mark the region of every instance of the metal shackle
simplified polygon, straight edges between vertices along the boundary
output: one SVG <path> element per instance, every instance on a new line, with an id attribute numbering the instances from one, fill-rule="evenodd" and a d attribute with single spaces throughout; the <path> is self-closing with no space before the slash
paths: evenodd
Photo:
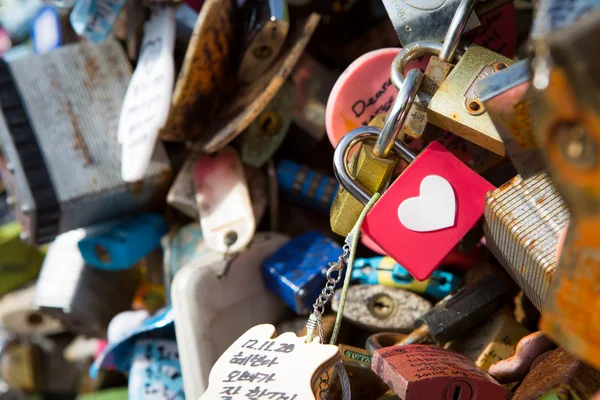
<path id="1" fill-rule="evenodd" d="M 423 73 L 418 69 L 413 69 L 408 72 L 406 79 L 401 87 L 388 115 L 383 126 L 382 131 L 377 140 L 373 149 L 373 153 L 378 157 L 387 158 L 391 152 L 395 141 L 403 127 L 410 109 L 413 104 L 423 78 Z"/>
<path id="2" fill-rule="evenodd" d="M 412 43 L 399 52 L 392 62 L 390 76 L 392 82 L 397 89 L 399 89 L 403 86 L 405 79 L 405 70 L 409 62 L 417 58 L 424 56 L 438 56 L 442 49 L 442 44 L 435 41 L 426 40 Z"/>
<path id="3" fill-rule="evenodd" d="M 439 60 L 446 62 L 451 62 L 454 57 L 457 48 L 460 40 L 470 16 L 472 13 L 477 0 L 462 0 L 457 9 L 444 39 L 442 49 L 439 55 Z"/>
<path id="4" fill-rule="evenodd" d="M 352 147 L 362 141 L 375 141 L 381 132 L 381 128 L 366 126 L 357 128 L 343 136 L 336 148 L 334 153 L 333 162 L 335 176 L 342 186 L 347 191 L 364 205 L 368 203 L 372 195 L 364 186 L 352 178 L 347 168 L 346 160 L 349 152 Z M 393 150 L 394 153 L 399 157 L 410 163 L 416 158 L 416 154 L 405 144 L 399 140 L 395 140 Z"/>

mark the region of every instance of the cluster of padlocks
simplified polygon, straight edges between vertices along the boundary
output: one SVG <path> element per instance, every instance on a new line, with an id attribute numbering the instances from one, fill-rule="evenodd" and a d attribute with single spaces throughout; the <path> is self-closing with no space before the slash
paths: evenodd
<path id="1" fill-rule="evenodd" d="M 0 400 L 163 400 L 600 400 L 600 55 L 600 0 L 0 0 Z"/>

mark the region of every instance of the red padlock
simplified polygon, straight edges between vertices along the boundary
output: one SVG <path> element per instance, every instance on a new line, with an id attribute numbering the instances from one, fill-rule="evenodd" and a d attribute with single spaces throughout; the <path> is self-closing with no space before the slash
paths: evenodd
<path id="1" fill-rule="evenodd" d="M 405 159 L 414 160 L 381 197 L 367 215 L 362 226 L 362 232 L 405 268 L 419 281 L 427 279 L 445 257 L 460 240 L 477 222 L 483 214 L 486 193 L 496 188 L 469 168 L 439 143 L 433 142 L 417 156 L 401 141 L 395 140 L 394 151 Z M 354 181 L 348 173 L 345 160 L 351 147 L 361 141 L 377 139 L 381 129 L 374 127 L 360 127 L 345 135 L 336 148 L 334 159 L 334 168 L 338 179 L 343 187 L 365 205 L 372 195 L 358 183 Z"/>

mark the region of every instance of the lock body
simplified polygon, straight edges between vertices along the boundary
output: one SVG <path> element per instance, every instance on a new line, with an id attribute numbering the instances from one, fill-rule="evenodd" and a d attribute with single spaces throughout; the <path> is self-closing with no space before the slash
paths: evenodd
<path id="1" fill-rule="evenodd" d="M 342 249 L 336 242 L 315 231 L 305 234 L 293 239 L 266 260 L 262 266 L 262 272 L 265 283 L 269 290 L 277 295 L 292 309 L 299 315 L 308 315 L 312 310 L 312 306 L 327 281 L 325 274 L 331 262 L 335 262 L 342 253 Z"/>
<path id="2" fill-rule="evenodd" d="M 428 345 L 406 345 L 389 347 L 376 350 L 373 356 L 372 369 L 403 400 L 434 399 L 468 399 L 505 400 L 507 394 L 506 389 L 485 372 L 480 369 L 467 357 L 455 352 Z"/>
<path id="3" fill-rule="evenodd" d="M 428 278 L 450 251 L 477 222 L 482 217 L 486 192 L 495 189 L 492 185 L 464 164 L 437 142 L 432 142 L 387 190 L 367 215 L 362 226 L 362 232 L 377 244 L 418 280 L 422 281 Z"/>
<path id="4" fill-rule="evenodd" d="M 416 294 L 403 289 L 392 288 L 376 285 L 353 285 L 348 290 L 343 317 L 352 323 L 366 330 L 373 332 L 393 331 L 407 333 L 411 331 L 417 319 L 427 313 L 431 308 L 431 303 L 422 297 Z M 337 313 L 339 307 L 342 289 L 338 289 L 332 298 L 332 310 Z"/>
<path id="5" fill-rule="evenodd" d="M 77 246 L 78 242 L 85 236 L 84 229 L 79 229 L 68 232 L 59 236 L 50 246 L 39 277 L 33 303 L 34 307 L 61 321 L 70 332 L 100 338 L 106 337 L 106 331 L 109 323 L 113 316 L 124 310 L 129 310 L 136 290 L 141 282 L 141 273 L 138 267 L 120 271 L 105 271 L 86 265 Z"/>
<path id="6" fill-rule="evenodd" d="M 372 192 L 379 192 L 385 189 L 389 183 L 395 170 L 399 162 L 399 158 L 394 157 L 386 158 L 376 157 L 373 153 L 373 145 L 369 144 L 364 144 L 360 148 L 356 158 L 356 162 L 352 170 L 354 178 Z M 363 204 L 342 188 L 340 188 L 331 208 L 330 220 L 332 231 L 343 236 L 347 236 L 354 226 L 364 208 Z"/>
<path id="7" fill-rule="evenodd" d="M 4 77 L 0 90 L 2 120 L 0 126 L 3 152 L 1 173 L 8 192 L 17 206 L 15 210 L 17 219 L 23 227 L 22 238 L 31 243 L 48 243 L 60 233 L 132 213 L 163 199 L 171 176 L 171 168 L 163 145 L 159 142 L 143 179 L 134 185 L 123 181 L 120 176 L 120 146 L 115 139 L 120 110 L 131 75 L 131 67 L 117 40 L 109 39 L 99 44 L 76 43 L 33 58 L 23 58 L 0 64 L 0 74 Z M 89 65 L 93 61 L 97 68 L 92 78 L 81 65 Z M 40 96 L 40 93 L 52 93 L 52 97 Z"/>
<path id="8" fill-rule="evenodd" d="M 496 190 L 489 193 L 486 198 L 484 231 L 488 248 L 529 298 L 539 311 L 543 311 L 550 286 L 557 268 L 556 250 L 561 230 L 567 226 L 570 217 L 569 212 L 550 177 L 545 172 L 528 179 L 517 176 Z"/>
<path id="9" fill-rule="evenodd" d="M 129 268 L 160 245 L 160 237 L 167 232 L 167 226 L 162 216 L 158 214 L 145 213 L 119 222 L 106 230 L 99 227 L 97 233 L 93 231 L 78 243 L 78 247 L 86 263 L 97 268 L 109 270 L 121 270 Z"/>
<path id="10" fill-rule="evenodd" d="M 566 393 L 567 397 L 556 397 L 554 398 L 583 399 L 591 398 L 600 388 L 600 372 L 576 358 L 563 348 L 559 348 L 542 354 L 536 358 L 532 365 L 530 371 L 514 394 L 513 399 L 518 400 L 532 400 L 541 398 L 551 392 Z"/>
<path id="11" fill-rule="evenodd" d="M 441 85 L 430 101 L 428 111 L 428 119 L 432 124 L 449 131 L 499 155 L 506 155 L 502 140 L 486 110 L 480 97 L 478 85 L 480 80 L 505 68 L 512 64 L 512 60 L 477 45 L 472 45 L 463 56 Z"/>

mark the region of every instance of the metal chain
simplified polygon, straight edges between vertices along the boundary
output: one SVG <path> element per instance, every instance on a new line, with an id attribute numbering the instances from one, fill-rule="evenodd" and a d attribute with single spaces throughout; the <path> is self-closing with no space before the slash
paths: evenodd
<path id="1" fill-rule="evenodd" d="M 335 291 L 335 287 L 342 277 L 342 272 L 349 256 L 350 252 L 349 242 L 348 237 L 343 247 L 343 252 L 339 257 L 337 261 L 329 263 L 329 268 L 326 274 L 327 281 L 321 293 L 320 293 L 313 306 L 313 312 L 307 323 L 307 330 L 309 334 L 314 331 L 315 323 L 317 328 L 318 326 L 320 342 L 325 343 L 324 333 L 322 323 L 322 317 L 325 311 L 325 306 Z M 328 393 L 330 376 L 328 371 L 320 376 L 319 389 L 319 398 L 325 400 Z"/>

